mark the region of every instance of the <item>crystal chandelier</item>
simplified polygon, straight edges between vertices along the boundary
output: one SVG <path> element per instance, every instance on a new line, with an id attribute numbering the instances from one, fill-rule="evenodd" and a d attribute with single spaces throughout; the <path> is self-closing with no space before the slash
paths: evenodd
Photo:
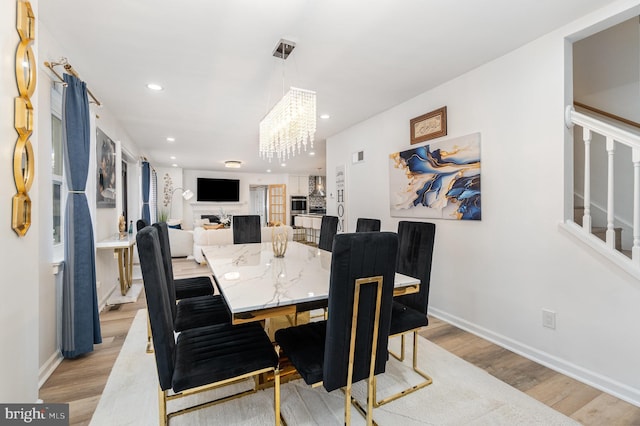
<path id="1" fill-rule="evenodd" d="M 298 153 L 303 149 L 306 151 L 308 145 L 313 148 L 314 137 L 316 129 L 316 95 L 314 91 L 292 87 L 261 121 L 259 128 L 259 148 L 260 156 L 270 161 L 275 156 L 281 161 L 285 160 Z M 296 44 L 284 40 L 280 40 L 274 51 L 273 55 L 285 60 L 294 48 Z"/>
<path id="2" fill-rule="evenodd" d="M 260 154 L 262 158 L 271 160 L 275 154 L 280 161 L 301 152 L 302 146 L 306 152 L 308 143 L 312 149 L 316 127 L 316 93 L 312 91 L 291 87 L 289 91 L 260 122 Z"/>

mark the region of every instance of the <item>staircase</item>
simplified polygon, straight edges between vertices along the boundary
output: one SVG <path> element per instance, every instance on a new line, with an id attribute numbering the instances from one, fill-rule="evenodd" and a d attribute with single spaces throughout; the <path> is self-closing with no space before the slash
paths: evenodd
<path id="1" fill-rule="evenodd" d="M 616 250 L 621 252 L 631 258 L 631 250 L 623 250 L 622 245 L 622 227 L 614 227 L 615 237 L 615 241 L 614 246 Z M 579 225 L 583 227 L 584 206 L 575 206 L 574 209 L 574 222 Z M 606 235 L 607 227 L 592 227 L 591 232 L 592 234 L 600 239 L 604 242 L 606 242 Z"/>
<path id="2" fill-rule="evenodd" d="M 574 207 L 573 218 L 565 217 L 565 229 L 607 258 L 640 279 L 640 131 L 609 116 L 605 117 L 577 110 L 570 104 L 565 110 L 565 122 L 568 128 L 573 128 L 576 136 L 581 134 L 584 147 L 584 181 L 583 194 L 576 194 L 576 198 L 582 198 L 584 207 L 580 206 Z M 591 150 L 594 134 L 605 139 L 606 163 L 603 177 L 606 181 L 605 205 L 597 206 L 592 202 L 591 183 L 592 177 Z M 632 204 L 633 208 L 632 218 L 619 218 L 615 210 L 614 195 L 616 187 L 625 189 L 627 196 L 633 199 Z M 620 181 L 614 179 L 616 168 L 616 155 L 631 164 L 634 176 Z M 631 239 L 627 236 L 625 240 L 632 241 L 630 250 L 622 247 L 622 228 L 614 225 L 620 222 L 633 233 Z M 632 155 L 620 157 L 619 152 L 627 152 L 630 147 Z M 616 150 L 616 146 L 626 146 L 625 150 Z M 598 148 L 603 145 L 594 145 Z"/>

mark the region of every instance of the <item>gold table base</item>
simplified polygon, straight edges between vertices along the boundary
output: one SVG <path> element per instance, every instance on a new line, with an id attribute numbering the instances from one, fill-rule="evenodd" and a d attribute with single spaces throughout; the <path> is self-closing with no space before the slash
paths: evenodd
<path id="1" fill-rule="evenodd" d="M 115 248 L 114 252 L 117 256 L 121 294 L 125 295 L 130 288 L 132 284 L 133 256 L 133 245 L 125 248 Z"/>

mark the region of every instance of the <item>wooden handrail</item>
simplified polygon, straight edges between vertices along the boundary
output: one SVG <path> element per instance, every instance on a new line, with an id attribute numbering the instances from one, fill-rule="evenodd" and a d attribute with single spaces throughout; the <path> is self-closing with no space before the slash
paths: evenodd
<path id="1" fill-rule="evenodd" d="M 571 127 L 577 125 L 595 132 L 610 138 L 616 142 L 621 143 L 639 151 L 640 156 L 640 134 L 632 129 L 624 129 L 615 123 L 608 121 L 603 121 L 603 119 L 582 112 L 576 111 L 574 105 L 567 105 L 565 112 L 565 116 L 566 126 Z"/>
<path id="2" fill-rule="evenodd" d="M 640 123 L 630 120 L 624 118 L 608 112 L 587 105 L 580 102 L 574 101 L 574 105 L 588 110 L 607 117 L 618 121 L 634 127 L 640 129 Z"/>

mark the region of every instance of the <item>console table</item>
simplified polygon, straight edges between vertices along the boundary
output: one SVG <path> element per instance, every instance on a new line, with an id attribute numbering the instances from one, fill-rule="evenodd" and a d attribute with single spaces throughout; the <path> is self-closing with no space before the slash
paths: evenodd
<path id="1" fill-rule="evenodd" d="M 131 286 L 132 282 L 133 258 L 133 247 L 136 243 L 135 234 L 127 234 L 122 237 L 118 234 L 116 234 L 96 243 L 96 249 L 113 249 L 117 257 L 121 294 L 125 295 Z"/>

